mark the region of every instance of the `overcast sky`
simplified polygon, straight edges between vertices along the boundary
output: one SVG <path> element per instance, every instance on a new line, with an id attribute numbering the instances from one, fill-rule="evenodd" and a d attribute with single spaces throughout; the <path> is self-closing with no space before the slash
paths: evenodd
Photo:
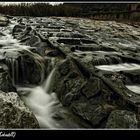
<path id="1" fill-rule="evenodd" d="M 9 4 L 7 5 L 11 4 L 15 4 L 26 3 L 42 3 L 40 2 L 0 2 L 0 4 L 5 5 Z M 64 2 L 45 2 L 47 3 L 51 3 L 49 4 L 55 5 L 63 3 Z"/>

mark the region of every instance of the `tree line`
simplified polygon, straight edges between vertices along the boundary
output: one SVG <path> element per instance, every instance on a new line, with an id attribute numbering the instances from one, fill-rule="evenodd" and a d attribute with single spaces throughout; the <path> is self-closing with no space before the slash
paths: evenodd
<path id="1" fill-rule="evenodd" d="M 94 13 L 100 12 L 104 12 L 121 11 L 128 11 L 129 9 L 129 8 L 128 4 L 92 4 L 84 3 L 86 4 L 78 3 L 67 3 L 56 5 L 51 5 L 47 3 L 31 3 L 33 4 L 27 3 L 22 3 L 18 5 L 0 5 L 0 13 L 3 14 L 14 16 L 39 16 L 61 16 L 78 17 L 88 17 L 94 15 Z"/>

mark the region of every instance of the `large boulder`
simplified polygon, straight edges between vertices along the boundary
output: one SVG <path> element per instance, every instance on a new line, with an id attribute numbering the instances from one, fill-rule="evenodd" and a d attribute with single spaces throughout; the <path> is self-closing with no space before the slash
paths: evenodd
<path id="1" fill-rule="evenodd" d="M 27 108 L 22 100 L 20 100 L 20 98 L 17 93 L 13 92 L 6 93 L 1 91 L 0 92 L 0 128 L 39 128 L 39 126 L 38 122 L 35 117 L 33 113 Z"/>
<path id="2" fill-rule="evenodd" d="M 89 76 L 88 72 L 85 72 L 85 70 L 82 66 L 82 65 L 77 66 L 75 62 L 72 58 L 68 58 L 58 65 L 56 70 L 54 84 L 54 92 L 56 92 L 61 102 L 64 106 L 69 107 L 72 112 L 76 115 L 80 117 L 84 121 L 92 127 L 96 128 L 97 127 L 105 127 L 105 121 L 112 110 L 116 109 L 117 106 L 112 104 L 110 101 L 110 97 L 111 95 L 110 90 L 104 85 L 102 80 L 94 76 L 87 77 L 85 76 Z"/>
<path id="3" fill-rule="evenodd" d="M 72 61 L 71 59 L 67 59 L 63 61 L 61 62 L 63 63 L 61 63 L 57 66 L 54 78 L 54 85 L 57 85 L 55 86 L 54 86 L 53 91 L 57 93 L 58 97 L 63 104 L 64 105 L 69 106 L 72 102 L 72 100 L 74 100 L 78 98 L 81 88 L 82 84 L 83 86 L 84 80 L 84 79 L 80 74 L 76 66 Z"/>
<path id="4" fill-rule="evenodd" d="M 10 48 L 7 49 L 3 51 L 5 52 L 3 54 L 5 58 L 5 63 L 8 67 L 10 75 L 13 81 L 12 81 L 14 86 L 14 84 L 24 83 L 27 84 L 25 83 L 37 84 L 43 81 L 45 76 L 45 62 L 44 58 L 43 58 L 37 54 L 32 52 L 29 50 L 22 49 L 16 48 L 18 49 L 13 50 Z"/>
<path id="5" fill-rule="evenodd" d="M 8 69 L 6 65 L 4 64 L 0 64 L 0 90 L 5 91 L 3 92 L 15 91 L 16 91 L 16 90 L 12 83 L 12 80 L 8 72 Z"/>
<path id="6" fill-rule="evenodd" d="M 115 109 L 115 106 L 114 106 L 107 104 L 102 104 L 98 105 L 100 104 L 94 105 L 90 104 L 89 101 L 85 100 L 81 99 L 83 100 L 79 100 L 73 103 L 71 107 L 72 111 L 83 119 L 87 122 L 92 125 L 93 128 L 104 127 L 106 119 L 110 112 Z"/>
<path id="7" fill-rule="evenodd" d="M 125 110 L 116 110 L 112 111 L 110 115 L 106 124 L 106 128 L 137 128 L 138 126 L 138 122 L 136 118 L 136 114 L 132 112 Z"/>

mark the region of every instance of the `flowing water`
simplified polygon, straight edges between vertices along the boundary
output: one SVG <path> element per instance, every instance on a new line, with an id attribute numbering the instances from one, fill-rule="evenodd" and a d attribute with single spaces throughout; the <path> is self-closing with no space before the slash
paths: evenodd
<path id="1" fill-rule="evenodd" d="M 139 84 L 137 85 L 126 85 L 126 87 L 130 90 L 135 93 L 140 94 L 140 85 Z"/>
<path id="2" fill-rule="evenodd" d="M 55 69 L 55 67 L 51 72 L 48 77 L 45 81 L 43 85 L 43 90 L 44 88 L 45 92 L 50 93 L 51 92 L 50 89 L 51 91 L 51 86 L 53 82 L 53 76 Z"/>
<path id="3" fill-rule="evenodd" d="M 44 86 L 39 86 L 31 88 L 23 87 L 19 87 L 17 88 L 19 93 L 21 94 L 21 98 L 30 109 L 31 110 L 32 110 L 38 121 L 41 128 L 55 128 L 60 127 L 52 118 L 52 117 L 54 113 L 54 106 L 59 103 L 55 93 L 51 93 L 49 94 L 45 91 L 49 91 L 50 87 L 50 85 L 55 69 L 53 69 L 49 75 L 47 79 L 44 84 Z"/>
<path id="4" fill-rule="evenodd" d="M 124 71 L 139 70 L 140 70 L 140 65 L 139 64 L 131 63 L 124 63 L 122 64 L 108 65 L 102 65 L 96 66 L 96 68 L 107 71 L 115 72 Z M 137 94 L 140 94 L 140 85 L 138 84 L 136 85 L 126 85 L 127 88 L 131 91 Z"/>
<path id="5" fill-rule="evenodd" d="M 97 68 L 102 70 L 116 72 L 121 71 L 132 70 L 136 70 L 140 69 L 140 65 L 139 64 L 131 63 L 125 63 L 121 64 L 109 65 L 104 65 L 94 66 Z"/>
<path id="6" fill-rule="evenodd" d="M 28 46 L 20 44 L 20 41 L 17 40 L 12 37 L 11 30 L 16 24 L 16 22 L 12 22 L 12 23 L 8 28 L 7 30 L 4 30 L 4 28 L 0 27 L 1 31 L 0 36 L 1 36 L 0 43 L 0 56 L 6 57 L 6 62 L 9 68 L 10 68 L 10 72 L 12 79 L 13 85 L 15 85 L 17 89 L 17 91 L 19 95 L 29 109 L 33 112 L 37 119 L 41 128 L 50 128 L 48 129 L 55 128 L 82 128 L 81 124 L 78 123 L 78 121 L 74 115 L 64 107 L 62 105 L 58 99 L 57 97 L 57 93 L 52 92 L 52 90 L 54 79 L 55 72 L 56 68 L 55 67 L 54 61 L 55 60 L 51 59 L 50 66 L 47 72 L 49 72 L 51 67 L 51 71 L 46 79 L 45 74 L 45 65 L 43 61 L 42 57 L 37 54 L 30 51 L 31 48 Z M 24 81 L 27 80 L 26 77 L 26 71 L 27 67 L 25 66 L 23 57 L 22 56 L 19 62 L 18 58 L 23 52 L 27 54 L 30 56 L 40 70 L 40 77 L 41 75 L 40 85 L 36 86 L 30 86 L 32 85 L 24 86 L 25 85 L 18 86 L 18 85 L 20 78 Z M 109 59 L 108 59 L 103 60 L 107 62 L 103 62 L 106 64 L 109 62 L 110 65 L 104 65 L 94 66 L 97 68 L 102 70 L 115 72 L 129 70 L 133 70 L 140 69 L 140 65 L 132 63 L 121 63 L 121 61 L 118 62 L 122 64 L 112 64 L 113 62 Z M 94 55 L 98 53 L 105 55 L 112 54 L 116 54 L 116 52 L 98 51 L 87 51 L 85 52 L 77 50 L 73 53 L 76 55 Z M 138 94 L 140 94 L 140 85 L 126 85 L 127 88 L 132 91 Z"/>
<path id="7" fill-rule="evenodd" d="M 30 109 L 33 112 L 37 119 L 41 128 L 47 128 L 51 129 L 56 128 L 80 128 L 81 126 L 75 122 L 76 121 L 72 119 L 72 114 L 64 108 L 58 99 L 56 93 L 51 92 L 51 87 L 53 82 L 53 78 L 55 71 L 55 67 L 50 73 L 47 78 L 43 85 L 35 87 L 17 87 L 18 93 L 20 94 L 21 98 L 24 102 Z"/>
<path id="8" fill-rule="evenodd" d="M 6 64 L 8 65 L 10 74 L 12 78 L 12 81 L 13 85 L 19 84 L 19 79 L 21 79 L 21 81 L 28 80 L 27 78 L 26 80 L 26 71 L 28 68 L 26 67 L 25 69 L 24 58 L 24 54 L 29 56 L 35 63 L 40 72 L 40 76 L 41 78 L 40 83 L 42 83 L 44 81 L 45 77 L 45 67 L 44 60 L 41 56 L 36 53 L 34 53 L 31 51 L 30 51 L 32 48 L 30 46 L 22 45 L 18 40 L 14 39 L 11 33 L 12 32 L 11 30 L 15 24 L 11 23 L 14 25 L 9 25 L 11 26 L 7 27 L 7 30 L 3 30 L 1 27 L 1 31 L 3 31 L 3 35 L 0 40 L 0 46 L 3 46 L 0 49 L 0 55 L 4 57 L 6 60 Z M 19 77 L 19 75 L 22 75 L 22 77 Z M 20 57 L 20 61 L 19 59 Z"/>
<path id="9" fill-rule="evenodd" d="M 6 28 L 9 28 L 6 30 L 3 29 L 5 28 L 1 28 L 1 31 L 3 31 L 2 35 L 3 35 L 0 40 L 0 45 L 2 46 L 0 49 L 0 55 L 4 57 L 5 57 L 6 61 L 12 80 L 13 84 L 17 89 L 17 91 L 19 95 L 29 109 L 33 112 L 37 119 L 41 128 L 81 128 L 81 125 L 78 124 L 75 119 L 72 113 L 62 106 L 62 105 L 59 101 L 56 94 L 51 91 L 51 87 L 53 86 L 53 82 L 54 78 L 53 78 L 55 71 L 54 65 L 54 61 L 52 58 L 50 64 L 50 68 L 52 69 L 47 78 L 45 76 L 45 69 L 44 59 L 39 55 L 30 51 L 30 46 L 23 45 L 17 40 L 12 37 L 11 30 L 16 24 L 16 22 Z M 19 56 L 20 56 L 24 53 L 26 53 L 26 55 L 30 56 L 34 62 L 40 70 L 40 76 L 41 78 L 40 85 L 36 86 L 30 85 L 29 84 L 25 86 L 24 81 L 27 80 L 26 77 L 26 70 L 29 68 L 25 66 L 23 57 L 21 57 L 19 62 Z M 19 80 L 23 81 L 23 85 L 21 82 L 19 85 Z"/>

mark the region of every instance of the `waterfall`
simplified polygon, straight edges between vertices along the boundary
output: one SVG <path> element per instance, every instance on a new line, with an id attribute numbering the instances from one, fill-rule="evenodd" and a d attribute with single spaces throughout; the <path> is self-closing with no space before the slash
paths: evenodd
<path id="1" fill-rule="evenodd" d="M 16 74 L 15 78 L 15 82 L 18 83 L 19 81 L 19 65 L 18 60 L 15 60 L 15 69 L 16 69 L 15 73 L 16 71 L 15 76 Z"/>
<path id="2" fill-rule="evenodd" d="M 25 81 L 26 74 L 25 71 L 25 67 L 23 57 L 21 57 L 21 61 L 20 66 L 21 64 L 21 68 L 22 76 L 21 74 L 22 78 L 22 81 Z"/>
<path id="3" fill-rule="evenodd" d="M 19 65 L 18 60 L 17 60 L 14 58 L 6 58 L 6 63 L 8 67 L 9 68 L 11 69 L 9 69 L 12 80 L 12 85 L 13 83 L 14 87 L 19 80 Z"/>
<path id="4" fill-rule="evenodd" d="M 50 73 L 47 78 L 45 82 L 44 81 L 43 86 L 39 86 L 31 88 L 29 87 L 17 87 L 17 90 L 18 92 L 21 96 L 21 98 L 25 103 L 32 111 L 35 115 L 38 121 L 41 128 L 56 128 L 60 127 L 59 124 L 54 121 L 53 116 L 55 112 L 54 110 L 55 108 L 54 106 L 57 104 L 59 104 L 59 102 L 55 93 L 51 93 L 49 94 L 45 91 L 49 91 L 50 89 L 51 82 L 53 81 L 53 76 L 55 71 L 55 67 Z"/>
<path id="5" fill-rule="evenodd" d="M 5 31 L 5 36 L 0 40 L 0 44 L 2 48 L 0 53 L 4 58 L 5 56 L 7 66 L 8 66 L 13 85 L 15 86 L 19 95 L 24 102 L 27 107 L 31 110 L 36 117 L 38 121 L 41 128 L 65 128 L 63 127 L 69 128 L 67 127 L 76 128 L 81 128 L 77 122 L 75 123 L 76 118 L 72 119 L 72 113 L 65 109 L 59 101 L 56 94 L 51 91 L 53 85 L 55 73 L 55 58 L 50 58 L 49 68 L 48 72 L 50 72 L 48 75 L 46 81 L 45 78 L 46 70 L 44 58 L 37 54 L 30 51 L 30 46 L 21 45 L 20 42 L 15 39 L 13 39 L 12 35 L 9 31 L 9 29 Z M 25 81 L 28 81 L 28 79 L 30 83 L 34 80 L 37 80 L 33 83 L 37 83 L 42 85 L 34 87 L 28 84 L 28 87 L 22 87 L 25 86 Z M 40 83 L 36 82 L 36 81 L 40 80 Z M 9 28 L 14 28 L 11 26 L 9 26 Z M 38 77 L 34 76 L 38 75 Z M 31 75 L 31 80 L 30 78 Z"/>
<path id="6" fill-rule="evenodd" d="M 11 63 L 11 74 L 13 85 L 15 85 L 15 60 L 14 59 L 10 59 Z"/>
<path id="7" fill-rule="evenodd" d="M 39 86 L 28 90 L 30 92 L 26 97 L 26 95 L 21 97 L 21 98 L 34 114 L 36 117 L 38 121 L 41 128 L 53 128 L 58 127 L 58 124 L 54 121 L 52 117 L 53 117 L 54 112 L 53 109 L 53 105 L 56 104 L 57 100 L 56 99 L 56 95 L 55 93 L 47 94 L 43 88 Z"/>
<path id="8" fill-rule="evenodd" d="M 55 70 L 55 67 L 50 73 L 47 78 L 43 85 L 43 90 L 44 88 L 45 92 L 50 93 L 51 91 L 51 86 L 53 83 L 53 78 Z"/>
<path id="9" fill-rule="evenodd" d="M 23 84 L 23 83 L 28 81 L 29 79 L 30 74 L 33 74 L 28 72 L 30 72 L 30 67 L 26 67 L 26 61 L 23 60 L 26 60 L 26 56 L 24 59 L 24 55 L 20 54 L 20 49 L 18 50 L 19 56 L 16 58 L 14 58 L 14 53 L 12 52 L 16 51 L 14 50 L 8 50 L 11 54 L 13 53 L 13 54 L 12 58 L 11 55 L 9 58 L 9 56 L 7 57 L 6 55 L 6 63 L 9 69 L 10 77 L 11 75 L 13 85 L 15 86 L 17 84 Z M 22 49 L 21 51 L 30 57 L 33 61 L 33 62 L 36 66 L 38 70 L 37 74 L 40 76 L 40 81 L 37 82 L 42 84 L 45 79 L 45 72 L 46 74 L 45 68 L 46 70 L 45 65 L 45 63 L 43 58 L 37 54 L 33 53 L 29 50 L 25 49 Z"/>
<path id="10" fill-rule="evenodd" d="M 62 105 L 58 99 L 56 93 L 52 92 L 51 90 L 51 86 L 53 86 L 54 77 L 56 68 L 53 68 L 46 80 L 41 86 L 33 87 L 17 87 L 18 94 L 19 94 L 21 98 L 24 102 L 27 107 L 31 110 L 37 119 L 41 128 L 47 128 L 51 129 L 58 128 L 80 128 L 83 126 L 80 126 L 77 122 L 77 121 L 71 112 L 70 112 L 65 108 Z M 58 116 L 58 120 L 57 118 Z"/>

